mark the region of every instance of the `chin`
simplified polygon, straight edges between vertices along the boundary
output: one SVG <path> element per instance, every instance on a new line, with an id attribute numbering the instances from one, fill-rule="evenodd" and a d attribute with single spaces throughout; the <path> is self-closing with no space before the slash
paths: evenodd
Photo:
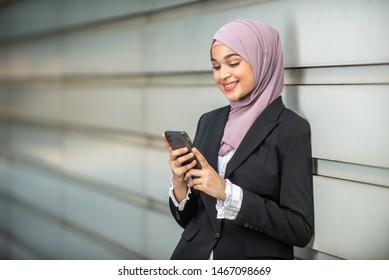
<path id="1" fill-rule="evenodd" d="M 240 100 L 237 98 L 227 98 L 230 102 L 235 102 Z"/>
<path id="2" fill-rule="evenodd" d="M 245 99 L 247 96 L 248 95 L 243 96 L 229 93 L 226 93 L 224 92 L 225 97 L 230 101 L 233 102 Z"/>
<path id="3" fill-rule="evenodd" d="M 229 96 L 229 95 L 224 93 L 225 96 L 227 100 L 231 102 L 235 102 L 236 101 L 240 99 L 235 97 Z"/>

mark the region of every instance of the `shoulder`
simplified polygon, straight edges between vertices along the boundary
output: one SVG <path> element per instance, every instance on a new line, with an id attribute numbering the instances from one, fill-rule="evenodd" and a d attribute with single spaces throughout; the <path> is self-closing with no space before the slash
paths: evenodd
<path id="1" fill-rule="evenodd" d="M 205 113 L 201 116 L 198 122 L 198 126 L 205 126 L 211 122 L 211 121 L 220 116 L 228 116 L 228 114 L 230 110 L 230 106 L 228 104 L 227 106 L 221 107 Z"/>
<path id="2" fill-rule="evenodd" d="M 266 108 L 263 114 L 264 118 L 269 122 L 276 122 L 277 124 L 278 130 L 281 130 L 281 132 L 289 134 L 298 134 L 304 131 L 310 131 L 310 126 L 307 120 L 302 117 L 290 109 L 285 106 L 283 102 L 282 97 L 280 97 L 271 104 Z"/>
<path id="3" fill-rule="evenodd" d="M 266 119 L 270 122 L 276 122 L 276 127 L 273 135 L 271 138 L 274 143 L 276 143 L 279 148 L 285 152 L 291 144 L 296 143 L 303 145 L 308 145 L 310 142 L 311 135 L 309 122 L 301 116 L 292 110 L 286 107 L 283 103 L 281 97 L 274 102 L 266 113 Z"/>
<path id="4" fill-rule="evenodd" d="M 309 122 L 305 119 L 293 111 L 287 108 L 285 108 L 280 115 L 278 126 L 278 143 L 280 148 L 285 152 L 291 148 L 298 150 L 306 150 L 310 146 L 311 136 L 311 131 Z"/>
<path id="5" fill-rule="evenodd" d="M 279 119 L 279 125 L 286 129 L 288 128 L 293 131 L 298 130 L 296 131 L 303 130 L 308 130 L 310 129 L 310 125 L 308 121 L 290 109 L 286 108 L 284 108 L 284 109 L 281 113 Z"/>
<path id="6" fill-rule="evenodd" d="M 200 118 L 201 121 L 203 119 L 205 121 L 213 118 L 222 114 L 228 113 L 230 109 L 230 107 L 228 104 L 227 106 L 221 107 L 210 111 L 203 114 Z"/>

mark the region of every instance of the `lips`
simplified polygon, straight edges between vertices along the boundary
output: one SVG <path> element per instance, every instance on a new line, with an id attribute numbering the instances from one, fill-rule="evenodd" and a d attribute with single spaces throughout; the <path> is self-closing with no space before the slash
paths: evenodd
<path id="1" fill-rule="evenodd" d="M 233 82 L 224 84 L 223 85 L 225 91 L 231 91 L 235 89 L 238 83 L 239 82 Z"/>

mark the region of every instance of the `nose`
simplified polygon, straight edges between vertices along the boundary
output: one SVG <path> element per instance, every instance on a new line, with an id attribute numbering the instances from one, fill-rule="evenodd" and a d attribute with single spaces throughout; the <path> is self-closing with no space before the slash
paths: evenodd
<path id="1" fill-rule="evenodd" d="M 231 73 L 228 71 L 229 70 L 223 67 L 221 67 L 220 72 L 220 79 L 224 80 L 230 77 L 231 77 Z"/>

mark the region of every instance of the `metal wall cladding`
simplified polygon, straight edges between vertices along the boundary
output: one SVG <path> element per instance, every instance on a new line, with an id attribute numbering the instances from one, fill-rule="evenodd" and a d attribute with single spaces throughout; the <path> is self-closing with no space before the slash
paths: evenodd
<path id="1" fill-rule="evenodd" d="M 183 1 L 94 1 L 92 7 L 90 1 L 35 1 L 13 1 L 0 7 L 0 259 L 168 259 L 182 231 L 170 215 L 167 203 L 170 176 L 167 153 L 160 138 L 163 131 L 170 129 L 186 130 L 193 139 L 198 119 L 203 113 L 228 103 L 213 82 L 209 53 L 212 36 L 219 27 L 231 19 L 242 17 L 268 22 L 279 30 L 283 45 L 286 68 L 283 98 L 287 106 L 308 120 L 311 125 L 314 163 L 315 219 L 315 236 L 307 248 L 294 250 L 298 259 L 387 259 L 389 255 L 389 228 L 387 224 L 389 209 L 389 153 L 386 146 L 389 141 L 388 122 L 389 55 L 387 51 L 389 24 L 389 1 L 310 1 L 306 0 L 288 1 Z"/>

